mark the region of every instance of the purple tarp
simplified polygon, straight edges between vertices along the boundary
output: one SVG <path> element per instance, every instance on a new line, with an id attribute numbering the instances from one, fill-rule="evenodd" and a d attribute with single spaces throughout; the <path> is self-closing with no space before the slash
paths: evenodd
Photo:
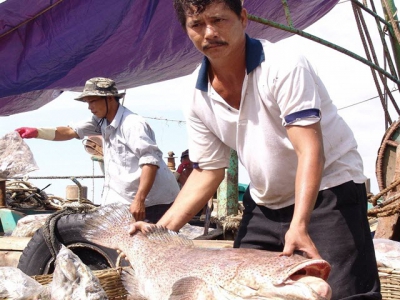
<path id="1" fill-rule="evenodd" d="M 0 117 L 36 109 L 56 98 L 63 91 L 71 90 L 80 91 L 87 79 L 97 76 L 111 77 L 115 80 L 119 89 L 124 89 L 171 79 L 189 74 L 201 60 L 201 56 L 189 40 L 176 19 L 171 0 L 115 0 L 111 2 L 102 0 L 62 0 L 58 1 L 40 0 L 8 0 L 0 4 Z M 339 0 L 287 0 L 294 26 L 299 29 L 304 29 L 322 17 L 336 5 Z M 281 1 L 251 0 L 244 5 L 251 14 L 283 24 L 287 24 Z M 268 39 L 273 42 L 291 36 L 289 32 L 250 22 L 247 31 L 250 36 Z"/>

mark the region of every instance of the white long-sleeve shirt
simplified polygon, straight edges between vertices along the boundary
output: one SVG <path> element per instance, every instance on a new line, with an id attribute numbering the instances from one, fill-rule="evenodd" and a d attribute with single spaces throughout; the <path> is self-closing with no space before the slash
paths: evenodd
<path id="1" fill-rule="evenodd" d="M 139 185 L 141 173 L 141 167 L 145 164 L 149 164 L 158 166 L 157 172 L 154 183 L 145 201 L 146 207 L 161 204 L 168 204 L 173 202 L 179 192 L 179 187 L 173 174 L 164 161 L 162 157 L 162 153 L 156 143 L 154 132 L 141 116 L 135 114 L 126 108 L 120 105 L 113 121 L 108 125 L 106 119 L 101 127 L 101 132 L 103 139 L 103 146 L 105 177 L 102 198 L 102 204 L 107 204 L 115 202 L 130 204 L 133 200 Z M 100 134 L 100 130 L 96 130 L 99 119 L 94 116 L 89 120 L 80 122 L 71 126 L 76 132 L 81 139 L 87 136 Z"/>

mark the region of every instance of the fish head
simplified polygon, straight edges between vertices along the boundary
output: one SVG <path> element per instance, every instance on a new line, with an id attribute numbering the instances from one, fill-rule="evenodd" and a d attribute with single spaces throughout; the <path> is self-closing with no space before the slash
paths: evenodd
<path id="1" fill-rule="evenodd" d="M 329 275 L 331 268 L 330 264 L 324 260 L 320 259 L 308 259 L 299 255 L 285 256 L 281 256 L 276 252 L 270 252 L 261 250 L 247 249 L 237 249 L 236 253 L 247 257 L 246 262 L 241 264 L 236 269 L 230 284 L 226 285 L 230 291 L 232 293 L 246 299 L 253 299 L 250 297 L 259 297 L 255 299 L 312 299 L 317 300 L 326 299 L 330 299 L 332 291 L 329 285 L 326 281 Z"/>
<path id="2" fill-rule="evenodd" d="M 300 260 L 289 267 L 282 273 L 285 280 L 295 275 L 312 276 L 320 278 L 326 281 L 328 279 L 331 269 L 330 264 L 326 261 L 322 259 L 307 259 L 303 260 L 302 257 Z M 286 256 L 281 256 L 284 257 Z"/>
<path id="3" fill-rule="evenodd" d="M 57 270 L 55 270 L 56 276 L 62 278 L 62 280 L 66 280 L 70 282 L 71 282 L 75 281 L 78 277 L 77 271 L 75 263 L 75 254 L 71 253 L 73 252 L 63 245 L 62 246 L 58 254 L 56 259 L 55 264 Z"/>
<path id="4" fill-rule="evenodd" d="M 306 259 L 299 255 L 294 255 L 290 257 L 284 256 L 280 256 L 281 260 L 287 261 L 282 265 L 283 267 L 272 283 L 277 290 L 278 295 L 284 295 L 284 299 L 316 299 L 314 300 L 330 299 L 332 294 L 331 288 L 326 281 L 327 280 L 331 270 L 330 264 L 326 261 L 322 259 Z"/>

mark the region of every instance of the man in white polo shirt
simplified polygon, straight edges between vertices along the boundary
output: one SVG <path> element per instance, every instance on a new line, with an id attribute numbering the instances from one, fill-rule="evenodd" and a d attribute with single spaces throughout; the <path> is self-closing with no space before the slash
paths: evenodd
<path id="1" fill-rule="evenodd" d="M 39 138 L 49 140 L 62 141 L 76 138 L 81 139 L 86 136 L 102 134 L 103 140 L 104 163 L 105 175 L 102 197 L 102 204 L 107 204 L 115 202 L 130 204 L 130 210 L 136 220 L 147 220 L 155 223 L 171 205 L 179 191 L 179 187 L 173 174 L 168 168 L 162 157 L 162 153 L 156 143 L 154 132 L 142 117 L 132 112 L 120 104 L 119 100 L 125 93 L 119 93 L 114 81 L 108 78 L 96 77 L 86 82 L 83 92 L 76 100 L 86 102 L 93 115 L 90 119 L 78 123 L 67 127 L 47 128 L 36 128 L 24 127 L 16 129 L 22 138 Z"/>
<path id="2" fill-rule="evenodd" d="M 332 268 L 328 281 L 332 289 L 332 299 L 381 299 L 380 286 L 372 240 L 367 218 L 367 202 L 362 160 L 357 150 L 357 144 L 350 129 L 338 114 L 323 84 L 307 60 L 292 49 L 285 49 L 263 40 L 252 39 L 245 34 L 247 22 L 247 11 L 243 9 L 241 0 L 174 0 L 174 6 L 180 23 L 197 49 L 205 56 L 202 63 L 193 74 L 193 98 L 188 98 L 187 121 L 189 141 L 190 160 L 194 162 L 194 168 L 185 185 L 172 206 L 157 224 L 177 231 L 202 207 L 213 194 L 222 180 L 229 163 L 230 148 L 236 150 L 240 161 L 248 172 L 251 182 L 243 198 L 245 209 L 234 246 L 278 251 L 290 257 L 297 250 L 312 258 L 321 257 L 329 262 Z M 132 225 L 130 232 L 143 229 L 146 225 L 140 222 Z"/>

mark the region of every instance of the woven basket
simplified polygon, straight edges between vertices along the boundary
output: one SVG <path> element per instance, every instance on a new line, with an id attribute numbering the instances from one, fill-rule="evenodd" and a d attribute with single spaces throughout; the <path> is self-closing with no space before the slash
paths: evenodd
<path id="1" fill-rule="evenodd" d="M 380 267 L 378 268 L 379 274 L 381 285 L 382 300 L 400 299 L 400 270 L 398 269 L 389 268 L 385 267 Z"/>
<path id="2" fill-rule="evenodd" d="M 128 294 L 123 285 L 121 279 L 120 275 L 123 268 L 110 268 L 108 269 L 100 270 L 96 270 L 92 271 L 94 275 L 98 278 L 102 287 L 110 300 L 114 300 L 127 299 Z M 41 284 L 45 285 L 49 284 L 52 280 L 53 274 L 48 274 L 44 275 L 35 275 L 31 277 Z"/>

